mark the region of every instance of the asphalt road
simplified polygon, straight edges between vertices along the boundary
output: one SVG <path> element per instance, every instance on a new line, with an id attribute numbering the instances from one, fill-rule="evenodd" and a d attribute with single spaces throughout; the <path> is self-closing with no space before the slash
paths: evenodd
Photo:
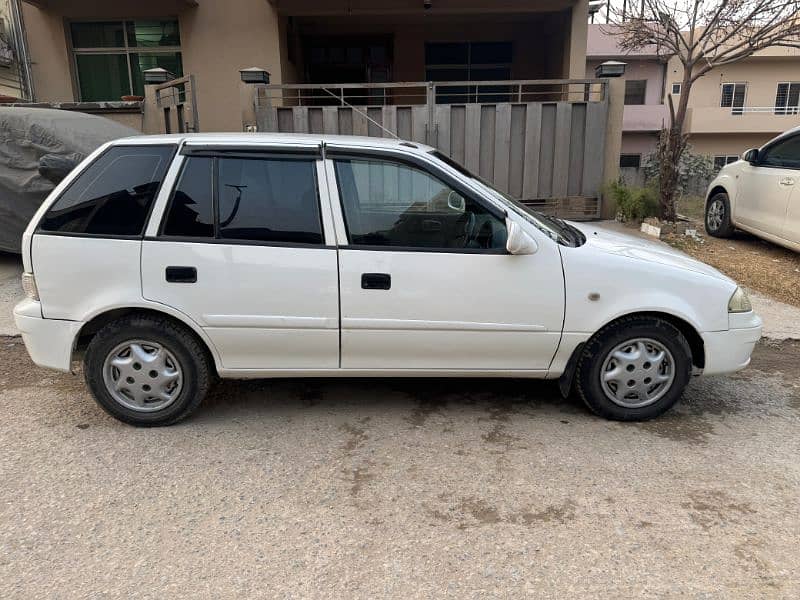
<path id="1" fill-rule="evenodd" d="M 614 424 L 591 416 L 575 401 L 562 402 L 552 384 L 526 381 L 466 380 L 323 380 L 224 382 L 193 419 L 172 428 L 144 430 L 121 425 L 96 408 L 80 378 L 39 370 L 31 364 L 18 337 L 0 339 L 0 598 L 236 597 L 339 598 L 692 597 L 794 598 L 800 596 L 800 436 L 800 342 L 787 340 L 759 345 L 751 368 L 735 376 L 692 381 L 683 402 L 666 417 L 644 424 Z"/>

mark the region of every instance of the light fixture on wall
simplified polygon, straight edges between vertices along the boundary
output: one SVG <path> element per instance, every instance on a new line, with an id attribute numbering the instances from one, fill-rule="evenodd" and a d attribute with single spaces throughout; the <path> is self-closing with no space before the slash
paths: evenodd
<path id="1" fill-rule="evenodd" d="M 247 84 L 270 84 L 270 73 L 263 68 L 255 67 L 249 67 L 251 68 L 240 69 L 240 75 L 241 81 Z"/>
<path id="2" fill-rule="evenodd" d="M 425 10 L 428 10 L 432 8 L 432 0 L 423 0 L 423 6 Z"/>
<path id="3" fill-rule="evenodd" d="M 595 73 L 596 77 L 601 78 L 622 77 L 625 73 L 627 63 L 619 61 L 608 60 L 595 67 Z"/>
<path id="4" fill-rule="evenodd" d="M 147 69 L 142 72 L 145 85 L 162 84 L 175 79 L 175 75 L 163 68 L 159 67 L 154 67 L 156 68 Z"/>

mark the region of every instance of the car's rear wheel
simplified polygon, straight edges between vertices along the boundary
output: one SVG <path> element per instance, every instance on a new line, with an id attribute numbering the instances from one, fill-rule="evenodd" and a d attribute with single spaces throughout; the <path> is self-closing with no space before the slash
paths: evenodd
<path id="1" fill-rule="evenodd" d="M 184 419 L 198 407 L 207 393 L 212 380 L 211 364 L 205 348 L 188 329 L 166 318 L 146 315 L 135 315 L 124 317 L 105 326 L 93 337 L 87 349 L 84 364 L 86 381 L 98 404 L 111 415 L 124 422 L 140 426 L 170 425 Z"/>
<path id="2" fill-rule="evenodd" d="M 689 381 L 692 365 L 691 349 L 684 335 L 670 323 L 659 318 L 634 316 L 617 320 L 593 336 L 584 348 L 577 365 L 576 384 L 580 396 L 593 412 L 608 419 L 627 421 L 639 421 L 651 419 L 662 414 L 676 403 Z"/>
<path id="3" fill-rule="evenodd" d="M 728 196 L 725 192 L 718 192 L 711 197 L 707 203 L 705 211 L 705 227 L 707 232 L 714 237 L 728 237 L 733 233 L 734 229 L 731 220 L 731 215 L 730 204 Z"/>

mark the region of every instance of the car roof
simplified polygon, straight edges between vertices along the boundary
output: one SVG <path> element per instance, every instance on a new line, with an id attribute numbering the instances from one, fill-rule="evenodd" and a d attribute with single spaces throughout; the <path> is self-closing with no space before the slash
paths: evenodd
<path id="1" fill-rule="evenodd" d="M 192 133 L 136 136 L 118 139 L 113 143 L 130 144 L 160 144 L 171 143 L 208 144 L 271 144 L 290 145 L 295 144 L 304 146 L 326 144 L 342 145 L 363 148 L 394 149 L 424 153 L 434 150 L 431 146 L 401 139 L 342 135 L 284 133 L 219 133 Z"/>

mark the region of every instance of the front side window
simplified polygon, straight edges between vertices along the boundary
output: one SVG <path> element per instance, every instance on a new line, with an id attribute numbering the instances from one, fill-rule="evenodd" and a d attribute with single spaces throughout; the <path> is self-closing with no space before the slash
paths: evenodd
<path id="1" fill-rule="evenodd" d="M 70 22 L 70 33 L 78 85 L 81 101 L 118 101 L 124 95 L 144 96 L 144 84 L 142 72 L 150 68 L 161 67 L 178 76 L 182 76 L 182 66 L 178 20 L 166 20 L 104 21 Z"/>
<path id="2" fill-rule="evenodd" d="M 745 103 L 747 83 L 724 83 L 721 87 L 721 97 L 720 106 L 726 108 L 731 108 L 731 114 L 738 115 L 743 114 L 743 108 Z"/>
<path id="3" fill-rule="evenodd" d="M 759 159 L 759 165 L 797 169 L 800 169 L 800 135 L 796 135 L 776 143 L 767 149 Z"/>
<path id="4" fill-rule="evenodd" d="M 335 160 L 335 168 L 350 244 L 354 246 L 380 246 L 448 250 L 505 250 L 507 238 L 505 222 L 474 200 L 466 197 L 430 173 L 406 164 L 389 160 L 352 158 Z"/>
<path id="5" fill-rule="evenodd" d="M 141 235 L 151 207 L 175 149 L 172 145 L 122 146 L 111 147 L 80 174 L 47 212 L 39 225 L 41 230 L 51 232 L 103 235 L 136 236 Z"/>

